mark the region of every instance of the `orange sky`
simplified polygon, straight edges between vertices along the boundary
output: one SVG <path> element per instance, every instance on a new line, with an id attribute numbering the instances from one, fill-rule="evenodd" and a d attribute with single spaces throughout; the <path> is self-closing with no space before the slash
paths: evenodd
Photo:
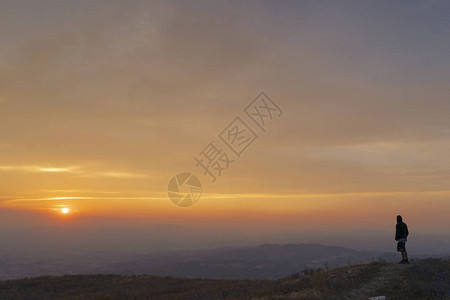
<path id="1" fill-rule="evenodd" d="M 358 226 L 389 231 L 398 212 L 413 221 L 422 232 L 448 233 L 450 206 L 450 156 L 449 45 L 435 29 L 440 28 L 448 35 L 448 23 L 438 4 L 390 5 L 343 7 L 337 9 L 330 4 L 319 8 L 312 4 L 272 3 L 231 4 L 226 7 L 218 2 L 168 3 L 119 2 L 108 6 L 87 2 L 41 3 L 5 1 L 0 4 L 1 51 L 0 66 L 0 209 L 35 210 L 75 221 L 82 216 L 106 216 L 144 219 L 154 222 L 198 224 L 229 223 L 249 224 L 264 221 L 268 227 L 297 225 L 320 230 L 332 227 L 346 231 Z M 193 158 L 238 115 L 260 136 L 214 184 L 200 172 Z M 198 203 L 190 208 L 178 208 L 166 197 L 169 179 L 181 172 L 194 173 L 202 182 L 203 194 Z M 271 121 L 265 133 L 247 119 L 242 109 L 263 90 L 285 111 L 282 116 Z M 418 29 L 421 20 L 433 20 Z M 71 211 L 61 215 L 64 206 Z"/>

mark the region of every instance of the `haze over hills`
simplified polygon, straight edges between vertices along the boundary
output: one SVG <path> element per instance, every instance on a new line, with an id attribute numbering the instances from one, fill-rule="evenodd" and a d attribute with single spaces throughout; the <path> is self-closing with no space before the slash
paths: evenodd
<path id="1" fill-rule="evenodd" d="M 151 274 L 189 276 L 209 276 L 213 278 L 272 278 L 289 274 L 293 268 L 302 269 L 306 267 L 323 266 L 326 261 L 330 265 L 356 263 L 378 257 L 384 253 L 395 251 L 395 243 L 392 232 L 374 231 L 356 231 L 346 234 L 337 232 L 319 233 L 292 226 L 289 230 L 282 228 L 261 231 L 259 224 L 244 230 L 238 226 L 201 226 L 170 224 L 150 224 L 145 221 L 102 218 L 79 218 L 77 223 L 68 223 L 56 224 L 46 220 L 45 226 L 39 225 L 43 218 L 31 213 L 27 214 L 28 222 L 13 231 L 9 229 L 19 212 L 4 210 L 0 213 L 5 226 L 0 229 L 0 279 L 17 278 L 44 275 L 85 274 L 89 272 L 131 274 L 147 272 Z M 411 256 L 422 254 L 444 256 L 450 252 L 450 240 L 448 235 L 429 235 L 413 232 L 408 244 L 409 250 Z M 322 247 L 314 250 L 297 244 L 300 243 L 312 243 L 329 246 L 335 245 L 341 247 Z M 268 243 L 280 245 L 256 246 Z M 291 268 L 284 261 L 290 261 Z M 398 259 L 396 252 L 393 256 Z"/>
<path id="2" fill-rule="evenodd" d="M 323 268 L 325 264 L 331 266 L 344 265 L 352 263 L 366 262 L 374 259 L 383 258 L 391 260 L 397 259 L 398 254 L 392 253 L 387 253 L 372 251 L 360 251 L 348 248 L 315 244 L 264 244 L 259 246 L 243 247 L 232 247 L 204 250 L 161 252 L 145 255 L 140 255 L 130 260 L 92 270 L 88 273 L 125 274 L 148 274 L 164 276 L 227 279 L 273 279 L 280 278 L 307 268 Z"/>
<path id="3" fill-rule="evenodd" d="M 47 221 L 46 226 L 38 226 L 40 219 L 34 214 L 29 214 L 28 218 L 29 222 L 12 231 L 8 228 L 17 217 L 14 211 L 3 210 L 0 215 L 7 226 L 0 228 L 0 279 L 46 275 L 81 274 L 92 272 L 115 272 L 123 274 L 133 274 L 145 272 L 152 274 L 170 274 L 182 276 L 208 276 L 220 278 L 274 278 L 280 274 L 285 275 L 293 270 L 284 265 L 285 259 L 298 268 L 316 266 L 323 267 L 325 261 L 330 265 L 354 263 L 379 257 L 384 253 L 395 251 L 395 243 L 392 232 L 374 231 L 353 231 L 349 235 L 337 232 L 319 233 L 296 227 L 287 230 L 278 228 L 260 231 L 260 226 L 243 230 L 238 226 L 200 226 L 169 224 L 151 224 L 141 221 L 101 218 L 89 218 L 77 219 L 78 223 L 69 223 L 57 224 Z M 411 256 L 424 255 L 446 256 L 450 251 L 450 240 L 448 235 L 425 235 L 414 231 L 408 242 L 409 252 Z M 330 247 L 312 251 L 304 246 L 296 246 L 299 242 L 325 245 Z M 293 254 L 292 247 L 296 247 L 297 254 Z M 311 258 L 311 252 L 318 255 Z M 398 259 L 396 252 L 393 258 Z"/>
<path id="4" fill-rule="evenodd" d="M 257 246 L 220 248 L 204 250 L 164 251 L 138 255 L 101 252 L 80 253 L 65 251 L 55 254 L 50 257 L 42 256 L 31 256 L 26 253 L 6 252 L 0 252 L 1 257 L 0 266 L 0 279 L 19 278 L 44 275 L 84 274 L 146 274 L 168 276 L 214 278 L 253 279 L 270 279 L 279 278 L 307 268 L 322 268 L 326 265 L 330 266 L 345 265 L 352 263 L 366 262 L 381 258 L 390 261 L 398 260 L 398 253 L 356 250 L 344 247 L 328 246 L 317 244 L 264 244 Z"/>

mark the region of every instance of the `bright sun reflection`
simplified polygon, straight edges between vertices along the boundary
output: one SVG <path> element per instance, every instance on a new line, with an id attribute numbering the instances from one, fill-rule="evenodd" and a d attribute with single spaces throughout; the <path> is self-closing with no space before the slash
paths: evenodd
<path id="1" fill-rule="evenodd" d="M 66 207 L 65 207 L 61 209 L 61 213 L 66 214 L 68 214 L 70 211 L 70 209 Z"/>

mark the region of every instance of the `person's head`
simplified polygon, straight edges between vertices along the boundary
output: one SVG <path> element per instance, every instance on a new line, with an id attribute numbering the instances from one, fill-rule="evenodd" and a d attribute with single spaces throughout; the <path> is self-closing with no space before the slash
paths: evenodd
<path id="1" fill-rule="evenodd" d="M 402 222 L 402 218 L 401 215 L 397 215 L 396 219 L 397 217 L 397 223 Z"/>

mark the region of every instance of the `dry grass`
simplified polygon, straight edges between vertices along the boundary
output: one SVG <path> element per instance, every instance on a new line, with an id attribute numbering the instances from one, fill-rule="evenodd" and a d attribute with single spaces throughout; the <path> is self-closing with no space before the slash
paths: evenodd
<path id="1" fill-rule="evenodd" d="M 143 275 L 133 276 L 105 275 L 84 275 L 50 276 L 0 282 L 0 299 L 197 299 L 252 299 L 256 300 L 283 299 L 366 299 L 370 296 L 384 295 L 389 298 L 402 299 L 446 299 L 450 297 L 449 286 L 450 260 L 440 259 L 426 259 L 410 265 L 403 265 L 381 262 L 348 266 L 330 269 L 306 270 L 278 280 L 228 280 L 194 279 Z"/>

